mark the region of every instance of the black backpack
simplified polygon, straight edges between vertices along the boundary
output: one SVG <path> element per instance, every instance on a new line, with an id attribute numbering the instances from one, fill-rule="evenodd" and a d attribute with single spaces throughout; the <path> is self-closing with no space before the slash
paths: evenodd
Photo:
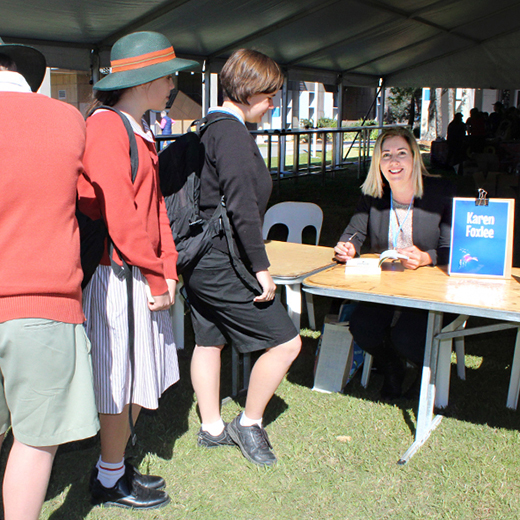
<path id="1" fill-rule="evenodd" d="M 76 210 L 76 217 L 78 221 L 80 231 L 81 257 L 81 263 L 83 274 L 82 289 L 84 289 L 92 277 L 100 262 L 103 255 L 105 244 L 105 239 L 108 239 L 109 250 L 111 259 L 114 247 L 107 231 L 106 225 L 102 218 L 93 220 L 77 209 Z M 129 153 L 131 162 L 132 184 L 135 180 L 139 163 L 137 145 L 134 133 L 130 123 L 126 117 L 116 108 L 102 105 L 91 112 L 89 116 L 99 109 L 103 109 L 112 111 L 118 114 L 121 118 L 129 137 Z M 123 262 L 123 268 L 111 260 L 112 268 L 118 277 L 124 278 L 125 262 Z M 122 255 L 118 253 L 119 256 L 122 260 Z"/>
<path id="2" fill-rule="evenodd" d="M 224 196 L 221 200 L 210 219 L 203 219 L 200 214 L 200 177 L 205 157 L 205 149 L 201 141 L 204 131 L 211 125 L 224 120 L 239 121 L 232 116 L 222 116 L 209 121 L 205 118 L 195 122 L 196 131 L 188 132 L 179 137 L 159 154 L 159 173 L 161 190 L 165 199 L 166 206 L 172 232 L 178 254 L 177 270 L 180 274 L 193 267 L 211 249 L 213 237 L 225 233 L 233 266 L 243 281 L 258 293 L 259 285 L 255 277 L 248 271 L 235 250 L 230 221 L 226 209 Z"/>

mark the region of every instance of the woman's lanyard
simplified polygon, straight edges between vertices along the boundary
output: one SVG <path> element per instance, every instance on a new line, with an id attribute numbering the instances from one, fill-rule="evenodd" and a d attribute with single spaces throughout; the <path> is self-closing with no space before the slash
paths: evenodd
<path id="1" fill-rule="evenodd" d="M 390 218 L 392 234 L 393 249 L 396 250 L 397 248 L 397 242 L 400 231 L 401 232 L 404 225 L 410 213 L 413 203 L 413 198 L 410 203 L 405 217 L 401 223 L 400 223 L 397 215 L 397 211 L 394 209 L 392 193 L 390 193 L 391 197 L 391 216 L 394 215 L 396 219 Z M 399 227 L 396 232 L 396 225 L 399 224 Z"/>

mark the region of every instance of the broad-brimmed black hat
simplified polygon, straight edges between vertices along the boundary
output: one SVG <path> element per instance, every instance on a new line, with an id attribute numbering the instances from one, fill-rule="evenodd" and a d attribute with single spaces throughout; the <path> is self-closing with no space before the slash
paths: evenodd
<path id="1" fill-rule="evenodd" d="M 18 72 L 23 75 L 34 93 L 38 90 L 44 78 L 46 69 L 46 60 L 43 54 L 35 48 L 20 44 L 5 44 L 0 37 L 0 54 L 4 54 L 8 56 L 15 62 Z"/>

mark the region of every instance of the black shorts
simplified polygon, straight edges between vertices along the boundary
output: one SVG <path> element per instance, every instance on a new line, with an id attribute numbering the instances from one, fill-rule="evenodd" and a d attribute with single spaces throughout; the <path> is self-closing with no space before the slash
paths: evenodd
<path id="1" fill-rule="evenodd" d="M 193 271 L 184 274 L 184 280 L 191 309 L 191 314 L 196 344 L 200 346 L 216 346 L 229 343 L 242 353 L 255 351 L 277 346 L 291 340 L 299 334 L 277 296 L 273 301 L 258 304 L 253 301 L 255 295 L 249 287 L 239 278 L 230 262 L 229 254 L 213 249 L 204 256 Z"/>

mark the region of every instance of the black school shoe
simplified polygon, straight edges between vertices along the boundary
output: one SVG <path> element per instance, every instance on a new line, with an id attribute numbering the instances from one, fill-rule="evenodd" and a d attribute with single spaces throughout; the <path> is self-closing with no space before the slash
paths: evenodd
<path id="1" fill-rule="evenodd" d="M 273 466 L 277 461 L 276 457 L 272 451 L 272 447 L 265 429 L 257 425 L 247 427 L 240 425 L 240 419 L 241 413 L 228 425 L 228 431 L 231 438 L 240 448 L 246 459 L 255 464 L 263 466 Z"/>
<path id="2" fill-rule="evenodd" d="M 228 424 L 224 422 L 224 430 L 218 436 L 214 436 L 209 433 L 201 428 L 198 433 L 198 437 L 197 442 L 198 446 L 208 448 L 213 448 L 223 446 L 235 446 L 235 443 L 228 433 Z"/>
<path id="3" fill-rule="evenodd" d="M 129 471 L 125 471 L 125 473 L 117 482 L 114 487 L 110 488 L 103 487 L 97 477 L 98 471 L 96 467 L 92 472 L 90 481 L 91 503 L 95 505 L 113 506 L 125 508 L 144 509 L 153 509 L 165 506 L 170 500 L 169 496 L 163 491 L 144 487 L 129 475 Z"/>
<path id="4" fill-rule="evenodd" d="M 163 489 L 166 485 L 164 478 L 159 476 L 151 475 L 143 475 L 132 465 L 127 458 L 125 461 L 125 472 L 128 478 L 136 482 L 142 486 L 149 489 Z"/>

